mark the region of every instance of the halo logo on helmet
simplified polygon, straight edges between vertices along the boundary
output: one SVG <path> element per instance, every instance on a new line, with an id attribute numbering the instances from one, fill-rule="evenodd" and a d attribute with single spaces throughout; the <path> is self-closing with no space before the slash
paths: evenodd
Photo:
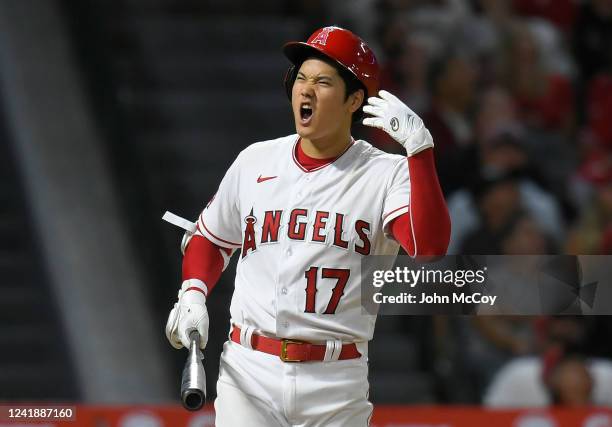
<path id="1" fill-rule="evenodd" d="M 328 37 L 330 33 L 334 28 L 335 27 L 326 27 L 322 29 L 321 29 L 319 33 L 316 36 L 310 43 L 311 44 L 319 44 L 325 46 L 327 42 Z"/>
<path id="2" fill-rule="evenodd" d="M 283 52 L 293 64 L 288 71 L 285 78 L 285 86 L 288 97 L 291 98 L 291 91 L 297 72 L 296 68 L 311 54 L 321 54 L 329 58 L 355 76 L 363 85 L 366 90 L 366 97 L 377 95 L 379 86 L 379 65 L 373 52 L 364 41 L 349 30 L 335 26 L 329 26 L 317 30 L 310 36 L 307 42 L 290 42 L 284 45 Z"/>

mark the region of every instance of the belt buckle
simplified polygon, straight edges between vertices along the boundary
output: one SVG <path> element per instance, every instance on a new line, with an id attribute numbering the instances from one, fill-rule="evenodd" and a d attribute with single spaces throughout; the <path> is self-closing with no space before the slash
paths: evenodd
<path id="1" fill-rule="evenodd" d="M 287 345 L 292 344 L 304 344 L 304 342 L 295 340 L 287 339 L 282 339 L 281 342 L 281 346 L 280 359 L 284 362 L 288 362 L 292 363 L 297 362 L 301 362 L 306 361 L 303 359 L 289 359 L 287 356 Z"/>

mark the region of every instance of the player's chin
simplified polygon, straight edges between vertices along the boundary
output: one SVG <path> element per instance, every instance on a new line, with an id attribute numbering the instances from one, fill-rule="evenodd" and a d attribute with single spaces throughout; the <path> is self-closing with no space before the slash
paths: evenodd
<path id="1" fill-rule="evenodd" d="M 316 129 L 311 126 L 307 126 L 307 127 L 302 126 L 298 123 L 296 123 L 296 132 L 300 137 L 305 138 L 313 138 L 316 134 Z"/>
<path id="2" fill-rule="evenodd" d="M 296 132 L 299 135 L 304 138 L 306 138 L 310 137 L 316 133 L 317 127 L 316 125 L 315 125 L 311 122 L 304 124 L 300 118 L 296 118 L 295 122 Z"/>

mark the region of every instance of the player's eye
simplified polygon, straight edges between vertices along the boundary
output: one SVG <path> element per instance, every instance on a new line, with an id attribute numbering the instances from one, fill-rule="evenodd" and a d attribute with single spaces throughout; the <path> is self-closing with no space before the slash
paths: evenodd
<path id="1" fill-rule="evenodd" d="M 302 76 L 297 76 L 296 80 L 303 81 L 304 79 L 304 77 Z"/>

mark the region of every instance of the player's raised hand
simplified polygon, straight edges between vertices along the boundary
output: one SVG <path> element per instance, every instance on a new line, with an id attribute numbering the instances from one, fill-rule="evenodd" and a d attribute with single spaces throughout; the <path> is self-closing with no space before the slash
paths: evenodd
<path id="1" fill-rule="evenodd" d="M 363 107 L 363 111 L 373 117 L 363 118 L 363 124 L 369 126 L 378 128 L 383 130 L 402 145 L 406 150 L 409 157 L 434 145 L 431 135 L 424 125 L 423 120 L 405 104 L 394 95 L 384 90 L 379 90 L 379 97 L 372 97 L 368 98 L 368 104 Z"/>
<path id="2" fill-rule="evenodd" d="M 208 340 L 209 319 L 206 306 L 206 287 L 203 282 L 197 279 L 184 280 L 178 295 L 178 301 L 174 306 L 169 315 L 166 326 L 165 331 L 167 339 L 174 348 L 179 349 L 184 347 L 189 348 L 190 344 L 189 333 L 193 330 L 197 330 L 200 336 L 200 348 L 204 349 Z"/>

